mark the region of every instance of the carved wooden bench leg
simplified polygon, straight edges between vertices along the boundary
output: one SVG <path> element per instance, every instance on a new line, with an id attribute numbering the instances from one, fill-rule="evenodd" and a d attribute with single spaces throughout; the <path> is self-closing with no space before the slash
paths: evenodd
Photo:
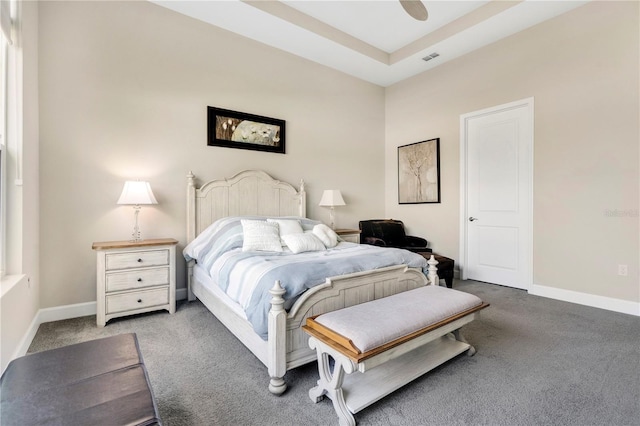
<path id="1" fill-rule="evenodd" d="M 312 349 L 316 349 L 318 361 L 319 379 L 316 386 L 309 391 L 309 396 L 314 403 L 321 401 L 325 395 L 331 399 L 335 410 L 339 418 L 339 424 L 342 426 L 355 426 L 356 424 L 354 416 L 347 407 L 344 397 L 342 386 L 345 374 L 350 374 L 356 371 L 357 366 L 353 361 L 338 354 L 332 354 L 334 361 L 333 373 L 331 370 L 329 354 L 325 352 L 322 343 L 311 337 L 308 343 Z"/>
<path id="2" fill-rule="evenodd" d="M 471 345 L 468 342 L 461 333 L 459 329 L 453 331 L 453 334 L 456 340 L 457 340 L 464 343 L 469 344 L 469 348 L 466 353 L 468 356 L 472 356 L 476 354 L 476 349 Z"/>

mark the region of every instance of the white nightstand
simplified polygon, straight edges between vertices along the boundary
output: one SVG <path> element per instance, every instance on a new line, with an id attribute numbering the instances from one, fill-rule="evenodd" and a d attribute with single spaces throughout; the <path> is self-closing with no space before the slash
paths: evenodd
<path id="1" fill-rule="evenodd" d="M 335 231 L 344 241 L 349 242 L 356 243 L 360 244 L 360 235 L 361 231 L 357 229 L 336 229 Z"/>
<path id="2" fill-rule="evenodd" d="M 175 248 L 178 241 L 168 238 L 137 241 L 122 241 L 96 242 L 91 246 L 97 253 L 97 325 L 103 328 L 109 319 L 140 313 L 165 309 L 171 314 L 175 313 L 175 283 L 176 279 L 175 256 Z"/>

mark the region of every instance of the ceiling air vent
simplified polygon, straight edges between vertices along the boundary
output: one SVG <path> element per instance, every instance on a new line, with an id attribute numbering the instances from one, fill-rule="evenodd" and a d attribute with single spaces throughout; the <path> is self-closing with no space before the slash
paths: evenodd
<path id="1" fill-rule="evenodd" d="M 428 55 L 422 58 L 425 61 L 429 61 L 441 55 L 438 55 L 440 54 L 434 52 L 434 53 Z"/>

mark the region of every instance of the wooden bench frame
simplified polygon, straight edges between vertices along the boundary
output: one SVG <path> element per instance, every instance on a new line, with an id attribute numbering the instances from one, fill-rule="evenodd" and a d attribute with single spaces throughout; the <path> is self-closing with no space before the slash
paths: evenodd
<path id="1" fill-rule="evenodd" d="M 310 317 L 302 328 L 310 335 L 309 346 L 317 351 L 319 378 L 316 386 L 309 391 L 310 399 L 317 403 L 326 396 L 331 399 L 341 425 L 356 426 L 354 414 L 445 362 L 466 351 L 469 356 L 475 355 L 475 348 L 466 341 L 460 332 L 460 328 L 478 318 L 479 311 L 489 306 L 486 302 L 478 306 L 416 331 L 410 334 L 363 353 L 358 350 L 349 339 L 315 322 L 315 317 Z M 330 365 L 330 357 L 334 360 L 333 371 Z M 356 372 L 363 373 L 351 375 Z"/>

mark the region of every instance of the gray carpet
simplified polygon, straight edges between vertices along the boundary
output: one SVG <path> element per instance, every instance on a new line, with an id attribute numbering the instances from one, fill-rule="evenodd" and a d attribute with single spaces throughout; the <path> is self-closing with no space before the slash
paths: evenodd
<path id="1" fill-rule="evenodd" d="M 473 357 L 459 356 L 357 414 L 358 425 L 640 425 L 640 318 L 529 295 L 523 291 L 471 281 L 455 281 L 454 288 L 477 295 L 492 305 L 481 314 L 481 319 L 466 326 L 463 334 L 479 352 Z M 287 373 L 288 391 L 278 398 L 267 391 L 268 378 L 266 368 L 198 302 L 181 302 L 175 315 L 159 312 L 112 320 L 105 328 L 96 328 L 94 316 L 41 324 L 29 351 L 33 352 L 126 332 L 137 333 L 164 425 L 320 425 L 337 424 L 337 418 L 329 399 L 314 405 L 307 394 L 318 378 L 315 362 Z"/>

